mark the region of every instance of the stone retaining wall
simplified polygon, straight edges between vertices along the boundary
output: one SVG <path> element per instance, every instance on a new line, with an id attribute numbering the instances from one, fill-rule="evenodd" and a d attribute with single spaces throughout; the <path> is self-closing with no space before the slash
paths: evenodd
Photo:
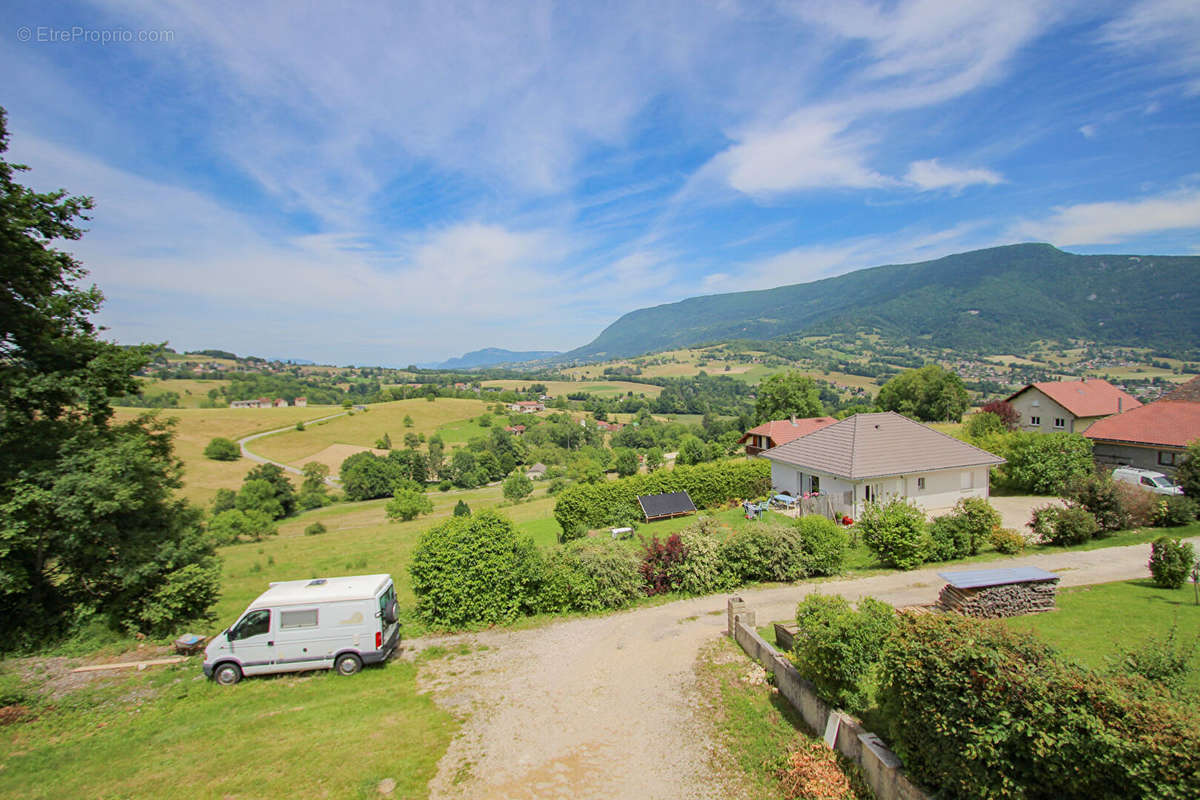
<path id="1" fill-rule="evenodd" d="M 824 735 L 826 743 L 859 765 L 868 784 L 879 800 L 928 800 L 928 795 L 903 774 L 900 761 L 875 734 L 866 731 L 858 720 L 846 713 L 832 708 L 819 697 L 813 684 L 802 677 L 787 658 L 759 636 L 755 628 L 755 615 L 738 596 L 728 600 L 728 631 L 747 654 L 774 675 L 778 691 L 798 712 L 813 731 Z"/>

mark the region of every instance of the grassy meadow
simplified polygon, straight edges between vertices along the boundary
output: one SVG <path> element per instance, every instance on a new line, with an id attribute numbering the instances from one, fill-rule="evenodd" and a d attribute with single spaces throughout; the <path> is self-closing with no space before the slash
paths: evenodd
<path id="1" fill-rule="evenodd" d="M 306 408 L 234 409 L 169 409 L 156 412 L 160 417 L 177 419 L 175 451 L 185 466 L 183 496 L 200 505 L 208 504 L 220 488 L 237 489 L 254 464 L 245 458 L 230 462 L 214 461 L 203 457 L 203 451 L 214 436 L 235 439 L 340 412 L 341 407 L 311 406 Z M 115 414 L 117 421 L 132 419 L 148 410 L 134 408 L 117 408 Z"/>
<path id="2" fill-rule="evenodd" d="M 482 386 L 493 386 L 513 390 L 522 389 L 536 383 L 547 386 L 546 393 L 553 397 L 565 396 L 570 393 L 585 392 L 602 397 L 620 396 L 632 391 L 634 395 L 644 395 L 652 398 L 661 393 L 661 387 L 633 382 L 600 379 L 591 381 L 551 381 L 491 380 L 481 382 Z"/>
<path id="3" fill-rule="evenodd" d="M 258 440 L 251 445 L 255 453 L 280 462 L 299 466 L 311 456 L 334 444 L 347 444 L 370 448 L 387 432 L 394 447 L 402 447 L 405 433 L 424 433 L 427 437 L 444 426 L 482 415 L 488 408 L 488 404 L 480 400 L 470 399 L 439 398 L 433 402 L 420 398 L 368 405 L 366 412 L 360 411 L 319 424 L 310 425 L 303 431 L 294 430 Z M 403 421 L 406 416 L 413 417 L 413 428 L 404 427 Z"/>
<path id="4" fill-rule="evenodd" d="M 208 400 L 208 391 L 215 389 L 219 390 L 230 385 L 231 381 L 227 380 L 168 379 L 162 380 L 151 378 L 138 378 L 141 388 L 141 393 L 149 399 L 169 392 L 175 392 L 180 396 L 178 408 L 199 408 L 202 401 Z"/>

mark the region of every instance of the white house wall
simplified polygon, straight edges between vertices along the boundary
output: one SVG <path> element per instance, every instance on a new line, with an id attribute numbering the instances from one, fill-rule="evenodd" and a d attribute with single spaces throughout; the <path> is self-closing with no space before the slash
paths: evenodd
<path id="1" fill-rule="evenodd" d="M 927 511 L 947 509 L 964 497 L 977 497 L 985 499 L 989 498 L 989 471 L 987 467 L 941 470 L 875 479 L 852 481 L 820 473 L 806 473 L 798 468 L 772 461 L 772 485 L 775 491 L 798 496 L 804 494 L 808 484 L 807 476 L 815 474 L 819 477 L 821 492 L 828 495 L 834 511 L 858 518 L 865 503 L 866 487 L 870 486 L 872 495 L 882 500 L 898 497 L 906 498 Z M 964 475 L 969 476 L 969 486 L 964 488 Z M 919 488 L 919 478 L 924 478 L 924 488 Z"/>

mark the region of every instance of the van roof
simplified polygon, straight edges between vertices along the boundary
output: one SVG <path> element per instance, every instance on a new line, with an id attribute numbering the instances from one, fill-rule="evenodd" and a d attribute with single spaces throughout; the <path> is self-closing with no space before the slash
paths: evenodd
<path id="1" fill-rule="evenodd" d="M 272 582 L 269 589 L 251 603 L 250 608 L 283 605 L 306 604 L 367 599 L 378 595 L 391 579 L 389 574 L 366 575 L 310 579 L 290 581 Z"/>

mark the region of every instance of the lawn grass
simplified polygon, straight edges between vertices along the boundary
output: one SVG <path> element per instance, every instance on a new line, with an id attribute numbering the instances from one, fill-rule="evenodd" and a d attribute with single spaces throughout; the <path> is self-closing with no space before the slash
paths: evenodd
<path id="1" fill-rule="evenodd" d="M 737 795 L 762 800 L 773 800 L 784 796 L 778 775 L 790 751 L 810 747 L 816 740 L 800 716 L 782 696 L 769 685 L 764 671 L 744 655 L 732 640 L 722 637 L 705 647 L 697 661 L 697 687 L 716 739 L 727 751 L 736 767 L 734 781 L 742 791 Z M 836 760 L 855 791 L 850 797 L 870 797 L 858 768 L 839 755 Z"/>
<path id="2" fill-rule="evenodd" d="M 1159 588 L 1148 578 L 1136 580 L 1059 589 L 1057 601 L 1057 611 L 1009 619 L 1004 622 L 1014 630 L 1033 633 L 1079 664 L 1097 670 L 1108 670 L 1112 661 L 1131 649 L 1155 646 L 1164 640 L 1174 625 L 1178 633 L 1177 641 L 1185 645 L 1195 644 L 1200 633 L 1200 606 L 1196 605 L 1194 589 L 1190 584 L 1176 590 Z M 1193 651 L 1188 686 L 1194 690 L 1200 690 L 1200 647 Z"/>
<path id="3" fill-rule="evenodd" d="M 386 432 L 395 448 L 402 447 L 405 434 L 410 432 L 430 436 L 445 424 L 482 415 L 489 407 L 483 401 L 473 399 L 439 398 L 432 402 L 421 398 L 368 405 L 366 413 L 361 411 L 319 424 L 309 426 L 303 431 L 292 430 L 255 441 L 252 446 L 255 453 L 283 463 L 300 466 L 307 458 L 334 444 L 347 444 L 371 448 Z M 411 415 L 413 427 L 404 427 L 403 419 Z"/>
<path id="4" fill-rule="evenodd" d="M 145 397 L 150 398 L 172 391 L 180 395 L 179 408 L 199 408 L 202 401 L 207 401 L 209 390 L 230 386 L 231 381 L 226 379 L 216 380 L 182 379 L 170 379 L 162 380 L 151 378 L 138 378 L 141 388 L 141 392 Z"/>
<path id="5" fill-rule="evenodd" d="M 156 412 L 160 417 L 176 419 L 175 455 L 184 463 L 184 483 L 182 496 L 200 505 L 207 505 L 220 488 L 239 489 L 244 477 L 255 464 L 247 459 L 225 462 L 214 461 L 203 457 L 203 450 L 214 437 L 238 438 L 341 412 L 340 407 L 324 406 L 311 406 L 306 408 L 232 409 L 167 409 Z M 116 422 L 127 421 L 147 412 L 147 409 L 121 407 L 114 410 Z"/>
<path id="6" fill-rule="evenodd" d="M 471 439 L 477 437 L 491 437 L 491 427 L 485 427 L 478 424 L 477 417 L 473 417 L 444 424 L 437 428 L 436 433 L 443 441 L 447 448 L 466 443 Z M 499 424 L 500 420 L 493 418 L 493 425 Z M 500 427 L 507 427 L 506 423 Z"/>
<path id="7" fill-rule="evenodd" d="M 177 792 L 196 798 L 253 797 L 378 797 L 377 784 L 386 777 L 396 780 L 396 797 L 426 797 L 428 782 L 457 728 L 456 721 L 417 688 L 417 664 L 396 660 L 346 679 L 327 671 L 248 679 L 234 687 L 223 687 L 202 678 L 198 657 L 182 664 L 101 678 L 82 690 L 43 701 L 35 707 L 36 718 L 0 728 L 0 796 L 31 800 L 62 797 L 161 798 Z"/>

